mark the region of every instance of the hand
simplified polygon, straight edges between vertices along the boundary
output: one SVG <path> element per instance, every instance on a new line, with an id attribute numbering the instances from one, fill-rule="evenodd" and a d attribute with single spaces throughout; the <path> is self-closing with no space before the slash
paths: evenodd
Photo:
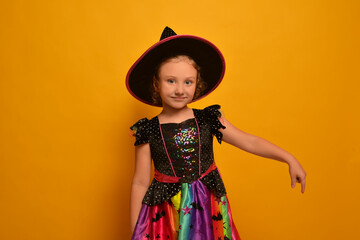
<path id="1" fill-rule="evenodd" d="M 297 182 L 301 184 L 301 192 L 304 193 L 305 191 L 305 184 L 306 180 L 305 179 L 307 174 L 306 173 L 299 162 L 295 159 L 294 160 L 294 161 L 289 162 L 289 171 L 291 179 L 291 187 L 294 188 Z"/>

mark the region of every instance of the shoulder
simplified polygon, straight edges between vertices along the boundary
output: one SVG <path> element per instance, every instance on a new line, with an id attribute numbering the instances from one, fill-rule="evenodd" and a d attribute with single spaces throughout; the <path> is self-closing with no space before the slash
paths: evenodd
<path id="1" fill-rule="evenodd" d="M 157 122 L 157 118 L 155 117 L 149 120 L 148 118 L 143 118 L 139 120 L 130 127 L 130 128 L 133 132 L 133 136 L 135 136 L 136 140 L 134 144 L 136 146 L 141 144 L 150 142 L 151 136 L 158 131 L 155 129 L 159 126 L 155 123 Z"/>
<path id="2" fill-rule="evenodd" d="M 149 124 L 149 119 L 147 118 L 143 118 L 139 120 L 134 123 L 130 128 L 132 130 L 136 133 L 139 129 L 143 128 L 147 125 Z"/>
<path id="3" fill-rule="evenodd" d="M 157 126 L 157 121 L 158 121 L 156 116 L 150 119 L 146 118 L 142 118 L 135 122 L 135 123 L 129 128 L 135 132 L 135 134 L 139 131 L 143 132 L 147 132 L 151 130 L 155 126 Z"/>
<path id="4" fill-rule="evenodd" d="M 194 109 L 194 112 L 195 116 L 199 121 L 200 125 L 207 126 L 210 128 L 210 132 L 215 136 L 219 143 L 221 143 L 222 139 L 222 133 L 218 130 L 221 129 L 225 129 L 226 127 L 220 122 L 219 118 L 221 118 L 222 117 L 221 106 L 217 104 L 216 104 L 203 108 L 205 109 Z"/>
<path id="5" fill-rule="evenodd" d="M 204 108 L 205 109 L 194 109 L 194 112 L 201 115 L 205 115 L 214 117 L 219 118 L 222 116 L 221 107 L 219 104 L 215 104 Z"/>

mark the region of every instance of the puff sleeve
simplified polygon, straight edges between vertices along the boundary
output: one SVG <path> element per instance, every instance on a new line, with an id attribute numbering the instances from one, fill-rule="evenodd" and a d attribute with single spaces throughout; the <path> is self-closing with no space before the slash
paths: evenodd
<path id="1" fill-rule="evenodd" d="M 136 140 L 134 144 L 135 146 L 150 142 L 149 141 L 149 136 L 148 129 L 147 125 L 149 124 L 149 120 L 146 118 L 144 118 L 139 120 L 129 128 L 133 131 L 136 138 Z"/>
<path id="2" fill-rule="evenodd" d="M 219 143 L 221 143 L 223 135 L 219 130 L 220 129 L 225 129 L 226 127 L 220 122 L 219 118 L 223 117 L 222 116 L 222 113 L 220 109 L 222 107 L 219 105 L 212 105 L 205 108 L 204 107 L 204 112 L 211 126 L 211 132 L 216 138 Z"/>

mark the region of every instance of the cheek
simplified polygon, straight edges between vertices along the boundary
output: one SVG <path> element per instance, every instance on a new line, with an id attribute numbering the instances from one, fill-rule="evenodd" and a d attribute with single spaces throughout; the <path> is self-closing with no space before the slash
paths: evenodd
<path id="1" fill-rule="evenodd" d="M 189 94 L 194 95 L 196 90 L 196 85 L 194 85 L 190 87 L 189 90 Z"/>
<path id="2" fill-rule="evenodd" d="M 162 85 L 159 90 L 160 95 L 168 94 L 170 92 L 170 88 L 166 86 Z"/>

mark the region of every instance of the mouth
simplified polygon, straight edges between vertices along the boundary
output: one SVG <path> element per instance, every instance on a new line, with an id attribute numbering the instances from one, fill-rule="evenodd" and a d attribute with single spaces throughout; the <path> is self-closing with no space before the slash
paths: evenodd
<path id="1" fill-rule="evenodd" d="M 186 99 L 186 97 L 172 97 L 173 100 L 177 101 L 181 101 Z"/>

